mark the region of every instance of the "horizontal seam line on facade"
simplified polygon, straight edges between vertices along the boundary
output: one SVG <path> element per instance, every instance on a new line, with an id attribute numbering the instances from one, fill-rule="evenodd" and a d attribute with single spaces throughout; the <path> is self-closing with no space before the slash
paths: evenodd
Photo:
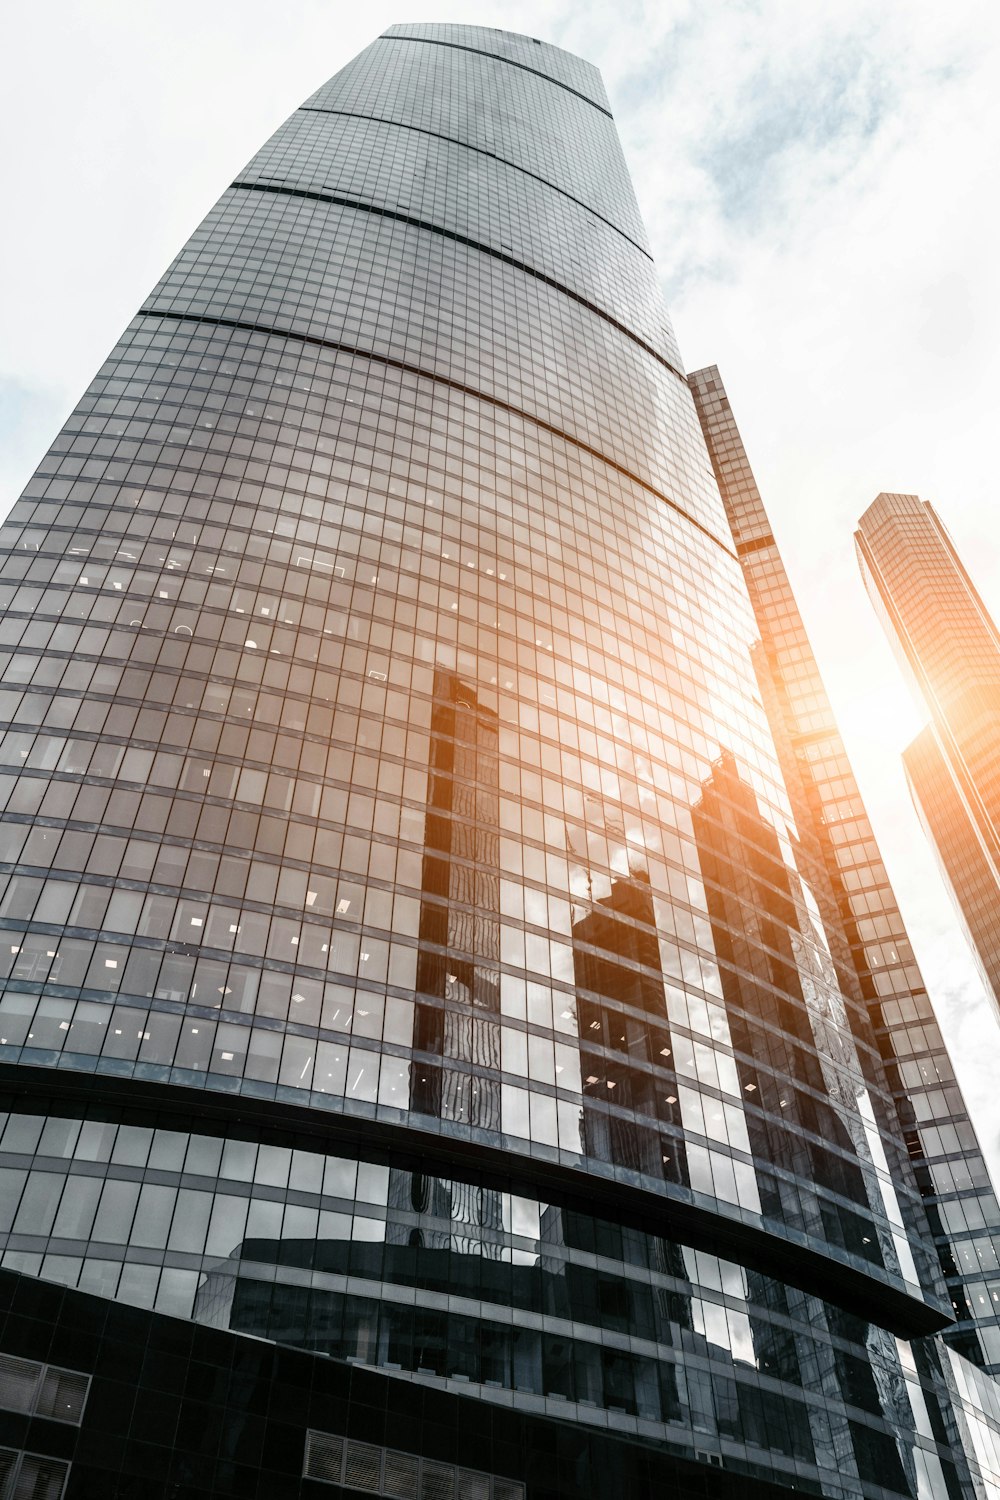
<path id="1" fill-rule="evenodd" d="M 135 316 L 169 319 L 173 321 L 238 329 L 326 348 L 408 373 L 444 386 L 507 412 L 532 425 L 589 454 L 608 467 L 619 473 L 666 505 L 734 561 L 738 561 L 736 555 L 725 542 L 671 498 L 613 458 L 544 419 L 495 396 L 447 376 L 393 356 L 383 354 L 340 341 L 250 320 L 195 312 L 188 313 L 143 305 Z"/>
<path id="2" fill-rule="evenodd" d="M 769 534 L 749 541 L 736 543 L 736 554 L 741 557 L 747 554 L 773 547 L 776 545 L 774 537 Z"/>
<path id="3" fill-rule="evenodd" d="M 439 39 L 414 36 L 394 36 L 389 33 L 384 33 L 376 40 L 407 42 L 425 45 L 435 45 L 463 51 L 488 58 L 495 62 L 515 67 L 565 90 L 595 108 L 609 119 L 614 119 L 609 109 L 570 85 L 521 61 L 466 44 Z"/>
<path id="4" fill-rule="evenodd" d="M 927 1301 L 923 1287 L 916 1296 L 882 1267 L 841 1258 L 843 1252 L 786 1226 L 787 1236 L 657 1187 L 635 1186 L 610 1173 L 574 1166 L 472 1139 L 469 1135 L 432 1133 L 421 1127 L 345 1111 L 318 1111 L 310 1104 L 224 1092 L 200 1086 L 47 1067 L 44 1093 L 66 1099 L 83 1096 L 89 1104 L 97 1082 L 103 1086 L 101 1104 L 110 1106 L 130 1097 L 137 1109 L 162 1107 L 171 1112 L 191 1112 L 193 1106 L 215 1124 L 240 1116 L 241 1124 L 277 1124 L 319 1134 L 336 1148 L 348 1145 L 366 1160 L 371 1151 L 413 1155 L 430 1174 L 513 1190 L 507 1183 L 521 1183 L 531 1194 L 572 1207 L 585 1202 L 598 1217 L 612 1208 L 621 1221 L 738 1262 L 765 1275 L 776 1277 L 907 1338 L 949 1329 L 955 1324 L 943 1301 Z M 0 1088 L 17 1091 L 35 1086 L 39 1064 L 0 1061 Z"/>
<path id="5" fill-rule="evenodd" d="M 412 215 L 346 196 L 314 190 L 235 179 L 229 189 L 264 193 L 332 204 L 395 221 L 435 234 L 494 258 L 538 280 L 573 300 L 614 328 L 649 355 L 687 386 L 686 377 L 662 354 L 602 308 L 560 281 L 513 255 L 450 229 Z"/>
<path id="6" fill-rule="evenodd" d="M 311 1022 L 231 1009 L 224 1001 L 217 1004 L 148 993 L 122 985 L 116 990 L 101 989 L 90 982 L 70 983 L 11 974 L 5 979 L 12 993 L 35 994 L 40 998 L 78 999 L 112 1008 L 119 1005 L 154 1010 L 161 1015 L 185 1015 L 247 1030 L 262 1029 L 349 1045 L 395 1058 L 419 1057 L 426 1066 L 443 1066 L 441 1055 L 419 1046 L 337 1028 L 321 1020 Z M 193 957 L 202 961 L 313 982 L 336 983 L 342 972 L 273 955 L 245 953 L 153 933 L 128 935 L 102 926 L 65 928 L 60 923 L 13 919 L 2 928 L 6 936 L 43 937 L 55 942 L 90 943 L 96 948 L 125 948 L 168 957 Z M 706 1143 L 710 1140 L 691 1126 L 683 1127 L 639 1104 L 616 1105 L 613 1101 L 554 1082 L 531 1080 L 546 1097 L 565 1097 L 597 1106 L 614 1119 L 631 1118 L 641 1123 L 651 1122 L 667 1136 L 699 1135 Z M 358 995 L 405 995 L 440 1013 L 461 1016 L 468 1013 L 461 1005 L 426 989 L 357 976 Z M 726 1103 L 722 1089 L 694 1084 L 673 1069 L 659 1071 L 649 1062 L 631 1075 L 661 1088 L 674 1088 L 679 1080 L 711 1103 Z M 500 1074 L 514 1083 L 519 1076 L 508 1068 L 451 1056 L 443 1062 L 457 1072 L 474 1076 Z M 804 1142 L 827 1147 L 834 1159 L 853 1165 L 858 1159 L 817 1132 L 799 1125 Z M 860 1203 L 835 1187 L 814 1184 L 819 1200 L 857 1211 Z M 180 900 L 210 900 L 173 888 L 153 889 L 153 883 L 137 881 L 128 890 Z M 598 1065 L 620 1062 L 621 1055 L 607 1044 L 590 1044 L 581 1057 L 596 1058 Z M 513 1019 L 512 1028 L 521 1035 L 550 1040 L 552 1035 L 540 1024 Z M 804 1181 L 801 1175 L 775 1161 L 766 1163 L 776 1180 L 792 1184 Z M 346 935 L 379 939 L 386 929 L 345 926 Z M 434 956 L 446 956 L 449 950 L 440 944 L 425 945 L 417 940 L 407 945 Z M 996 1232 L 988 1224 L 963 1232 L 963 1238 L 982 1238 Z M 963 1200 L 952 1193 L 936 1196 L 934 1201 L 968 1201 L 983 1191 L 972 1189 Z M 760 1106 L 751 1106 L 754 1118 L 775 1120 L 774 1114 Z M 89 882 L 94 888 L 115 890 L 114 877 L 104 877 L 103 883 Z M 698 1041 L 697 1035 L 680 1028 L 681 1040 Z M 825 1096 L 810 1088 L 807 1096 L 821 1101 Z M 975 1280 L 981 1272 L 961 1273 Z M 935 1239 L 949 1240 L 943 1230 Z M 750 1054 L 734 1054 L 743 1062 Z M 782 1076 L 769 1072 L 776 1083 Z M 28 1047 L 28 1042 L 7 1044 Z"/>
<path id="7" fill-rule="evenodd" d="M 334 109 L 305 104 L 296 113 L 315 112 L 385 124 L 426 135 L 487 157 L 525 175 L 576 204 L 622 237 L 649 261 L 653 260 L 652 254 L 629 235 L 622 228 L 568 191 L 526 167 L 487 149 L 431 129 L 406 122 L 349 110 Z"/>

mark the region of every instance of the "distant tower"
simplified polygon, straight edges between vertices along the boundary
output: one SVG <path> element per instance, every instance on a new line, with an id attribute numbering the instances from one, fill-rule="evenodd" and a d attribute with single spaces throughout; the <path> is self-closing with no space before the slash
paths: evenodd
<path id="1" fill-rule="evenodd" d="M 864 582 L 908 679 L 930 710 L 931 722 L 905 751 L 904 761 L 914 802 L 937 854 L 994 1005 L 1000 1006 L 1000 636 L 932 505 L 912 495 L 880 494 L 861 518 L 855 540 Z"/>

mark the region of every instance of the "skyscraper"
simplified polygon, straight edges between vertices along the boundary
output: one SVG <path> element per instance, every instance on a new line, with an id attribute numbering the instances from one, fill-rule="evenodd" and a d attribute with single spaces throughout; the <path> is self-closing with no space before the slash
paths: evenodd
<path id="1" fill-rule="evenodd" d="M 4 983 L 0 999 L 3 1249 L 4 1464 L 26 1493 L 263 1496 L 344 1492 L 473 1500 L 623 1495 L 969 1497 L 999 1483 L 1000 1419 L 988 1377 L 945 1348 L 949 1304 L 867 1003 L 840 980 L 751 664 L 758 630 L 598 73 L 538 40 L 472 27 L 394 26 L 298 110 L 231 185 L 127 329 L 3 528 Z"/>
<path id="2" fill-rule="evenodd" d="M 900 1125 L 921 1192 L 956 1320 L 945 1336 L 948 1345 L 995 1374 L 1000 1371 L 1000 1207 L 913 952 L 718 369 L 711 366 L 688 376 L 761 634 L 752 657 L 796 818 L 799 856 L 808 870 L 841 987 L 867 1006 L 897 1108 Z"/>
<path id="3" fill-rule="evenodd" d="M 930 722 L 903 754 L 913 801 L 937 855 L 994 1007 L 1000 1006 L 1000 636 L 932 505 L 912 495 L 880 494 L 861 518 L 855 540 L 864 583 L 908 680 L 931 714 Z"/>

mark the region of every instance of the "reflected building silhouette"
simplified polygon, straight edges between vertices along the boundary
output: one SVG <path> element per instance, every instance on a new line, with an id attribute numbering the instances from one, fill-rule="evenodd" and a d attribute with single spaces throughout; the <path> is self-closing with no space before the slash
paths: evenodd
<path id="1" fill-rule="evenodd" d="M 480 704 L 476 690 L 453 673 L 435 670 L 431 716 L 427 808 L 425 819 L 414 1015 L 414 1047 L 419 1054 L 411 1068 L 410 1108 L 418 1113 L 492 1131 L 500 1130 L 500 1019 L 499 730 L 495 711 Z M 453 1221 L 452 1243 L 462 1244 L 463 1226 L 472 1226 L 471 1253 L 482 1251 L 481 1229 L 503 1229 L 500 1195 L 489 1188 L 406 1173 L 400 1183 L 390 1178 L 390 1205 L 405 1199 L 414 1211 Z M 412 1229 L 411 1243 L 427 1244 L 427 1229 Z"/>
<path id="2" fill-rule="evenodd" d="M 589 906 L 575 902 L 572 936 L 583 1097 L 582 1124 L 583 1151 L 589 1156 L 652 1177 L 687 1185 L 687 1169 L 677 1101 L 672 1042 L 667 1018 L 651 887 L 643 871 L 611 878 L 609 893 Z"/>
<path id="3" fill-rule="evenodd" d="M 628 873 L 611 879 L 608 892 L 589 903 L 577 898 L 572 909 L 572 940 L 583 1103 L 581 1126 L 582 1147 L 587 1156 L 684 1186 L 689 1186 L 684 1138 L 681 1130 L 673 1046 L 668 1022 L 652 892 L 646 871 L 631 866 Z M 675 1328 L 695 1340 L 691 1292 L 654 1287 L 652 1291 L 657 1326 Z M 696 1408 L 699 1391 L 697 1376 L 685 1383 L 675 1363 L 660 1367 L 659 1398 L 665 1420 L 679 1420 L 689 1399 Z M 686 1283 L 689 1275 L 682 1246 L 658 1236 L 651 1244 L 651 1265 L 658 1274 Z M 624 827 L 613 810 L 588 799 L 588 821 L 616 841 L 626 861 L 637 859 L 634 849 L 625 854 Z M 583 830 L 575 830 L 576 890 L 582 883 L 593 896 L 595 881 Z M 702 1429 L 718 1435 L 710 1391 L 701 1395 Z M 554 1222 L 569 1225 L 571 1243 L 577 1217 L 563 1213 Z"/>
<path id="4" fill-rule="evenodd" d="M 494 1130 L 500 1127 L 499 1085 L 483 1081 L 476 1069 L 500 1070 L 500 995 L 499 752 L 496 713 L 480 707 L 475 690 L 453 675 L 436 670 L 430 732 L 430 766 L 422 876 L 416 992 L 415 1047 L 441 1061 L 414 1072 L 410 1106 L 419 1113 Z"/>
<path id="5" fill-rule="evenodd" d="M 858 1115 L 858 1098 L 868 1098 L 856 1053 L 830 1018 L 838 1012 L 846 1027 L 846 1010 L 835 992 L 836 976 L 808 908 L 809 888 L 792 889 L 796 874 L 783 854 L 775 829 L 761 816 L 753 789 L 741 776 L 735 756 L 727 751 L 717 761 L 691 814 L 725 1004 L 762 1208 L 811 1233 L 821 1232 L 879 1264 L 898 1265 L 899 1240 L 881 1227 L 888 1210 L 872 1167 L 873 1132 Z M 809 1384 L 832 1398 L 829 1410 L 809 1412 L 813 1444 L 825 1463 L 857 1476 L 861 1471 L 855 1443 L 869 1440 L 835 1405 L 839 1397 L 870 1410 L 895 1411 L 902 1393 L 888 1376 L 892 1354 L 879 1330 L 868 1329 L 871 1365 L 844 1355 L 834 1344 L 777 1341 L 772 1323 L 750 1314 L 749 1327 L 759 1368 L 808 1365 Z M 747 1294 L 754 1307 L 777 1295 L 787 1314 L 837 1334 L 837 1311 L 791 1287 L 771 1289 L 766 1278 L 747 1270 Z M 908 1445 L 902 1440 L 882 1453 L 893 1487 L 904 1490 L 914 1463 Z M 790 1184 L 810 1181 L 824 1191 L 808 1194 Z"/>
<path id="6" fill-rule="evenodd" d="M 752 1152 L 758 1165 L 770 1163 L 794 1176 L 757 1171 L 757 1182 L 765 1210 L 811 1233 L 844 1234 L 817 1195 L 804 1193 L 791 1182 L 800 1179 L 823 1185 L 861 1205 L 868 1202 L 854 1141 L 830 1096 L 820 1046 L 828 1037 L 816 1035 L 814 997 L 806 993 L 808 970 L 803 963 L 804 942 L 796 943 L 803 898 L 793 895 L 790 872 L 773 827 L 761 817 L 753 789 L 741 778 L 735 756 L 724 751 L 691 814 L 706 897 Z M 848 1248 L 883 1263 L 867 1223 Z"/>

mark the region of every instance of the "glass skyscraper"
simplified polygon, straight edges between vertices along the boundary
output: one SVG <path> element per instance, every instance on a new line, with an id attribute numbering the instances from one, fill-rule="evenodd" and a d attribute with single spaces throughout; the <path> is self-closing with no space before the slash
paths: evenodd
<path id="1" fill-rule="evenodd" d="M 994 1008 L 1000 1006 L 1000 636 L 934 508 L 914 495 L 880 494 L 863 515 L 855 539 L 863 580 L 909 683 L 932 717 L 903 755 L 914 803 L 940 864 Z"/>
<path id="2" fill-rule="evenodd" d="M 956 1320 L 945 1336 L 947 1343 L 981 1367 L 1000 1374 L 1000 1207 L 913 952 L 771 528 L 718 369 L 712 366 L 689 376 L 761 635 L 752 655 L 796 819 L 800 860 L 806 864 L 841 987 L 866 1002 L 926 1211 Z"/>
<path id="3" fill-rule="evenodd" d="M 604 1495 L 959 1500 L 1000 1495 L 1000 1408 L 991 1379 L 936 1337 L 953 1315 L 868 997 L 845 980 L 752 663 L 759 629 L 598 73 L 535 39 L 472 27 L 398 26 L 386 33 L 299 109 L 229 187 L 127 329 L 2 529 L 3 767 L 0 1244 L 0 1484 L 32 1497 L 383 1494 L 406 1500 L 551 1500 Z"/>

